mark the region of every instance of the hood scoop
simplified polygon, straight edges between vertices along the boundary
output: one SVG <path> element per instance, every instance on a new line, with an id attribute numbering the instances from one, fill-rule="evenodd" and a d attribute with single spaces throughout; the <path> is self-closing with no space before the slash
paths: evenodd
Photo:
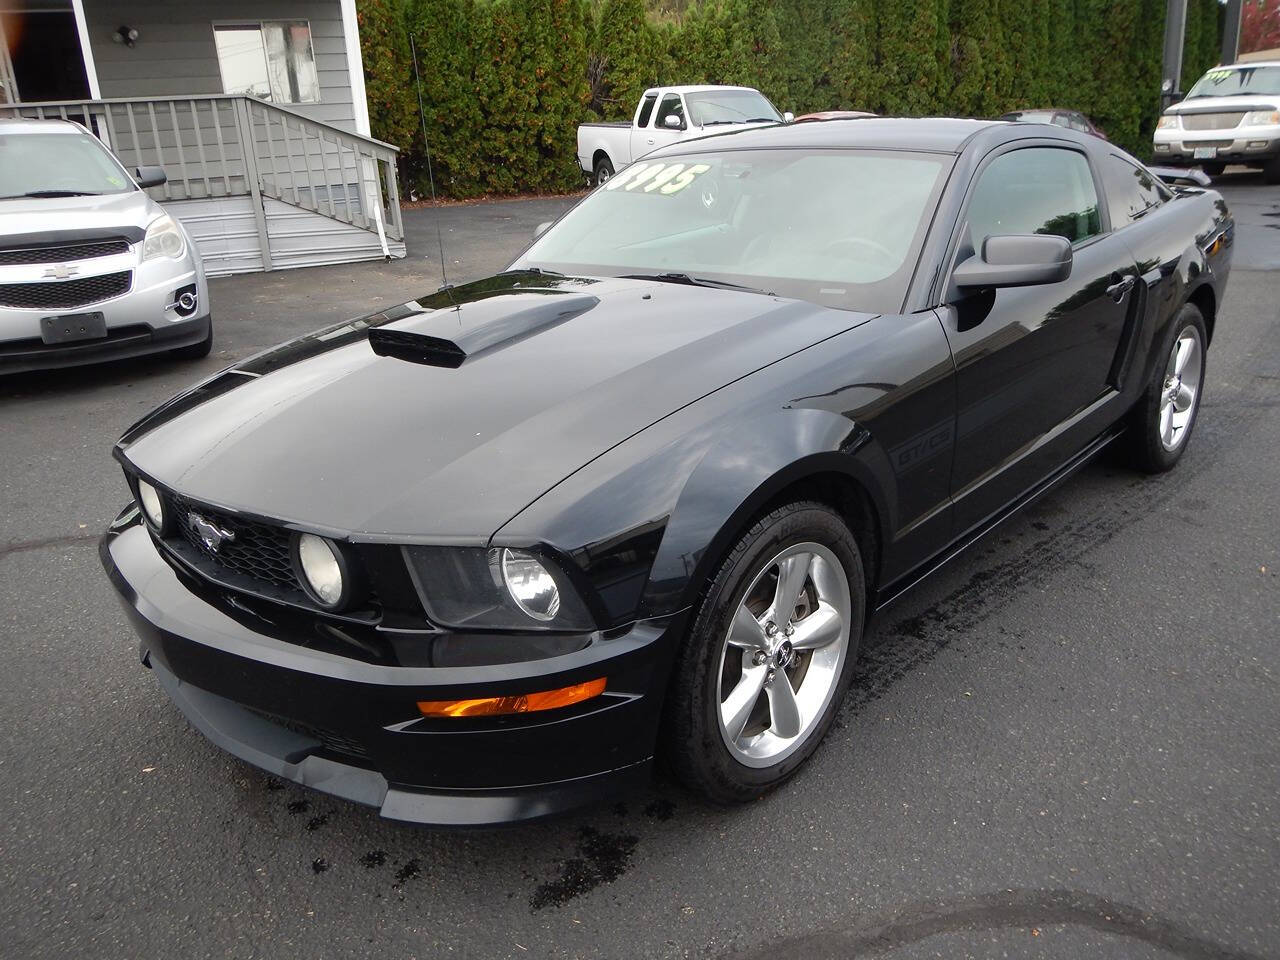
<path id="1" fill-rule="evenodd" d="M 600 302 L 596 296 L 540 290 L 499 295 L 421 314 L 390 324 L 369 328 L 368 340 L 375 354 L 421 364 L 452 369 L 586 313 Z"/>

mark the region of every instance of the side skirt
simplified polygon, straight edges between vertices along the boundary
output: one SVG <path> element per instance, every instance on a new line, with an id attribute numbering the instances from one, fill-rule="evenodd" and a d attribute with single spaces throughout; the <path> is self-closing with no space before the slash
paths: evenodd
<path id="1" fill-rule="evenodd" d="M 1069 477 L 1088 463 L 1124 431 L 1123 422 L 1113 426 L 1092 441 L 1056 470 L 989 518 L 967 532 L 937 554 L 877 593 L 872 612 L 878 612 L 886 608 L 918 584 L 987 535 L 1008 518 Z"/>

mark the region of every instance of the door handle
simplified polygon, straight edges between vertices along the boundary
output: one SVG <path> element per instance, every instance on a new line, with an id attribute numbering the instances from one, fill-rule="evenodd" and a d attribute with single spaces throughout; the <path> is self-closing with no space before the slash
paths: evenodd
<path id="1" fill-rule="evenodd" d="M 1129 275 L 1106 288 L 1106 292 L 1116 303 L 1120 303 L 1134 286 L 1136 281 L 1134 275 Z"/>

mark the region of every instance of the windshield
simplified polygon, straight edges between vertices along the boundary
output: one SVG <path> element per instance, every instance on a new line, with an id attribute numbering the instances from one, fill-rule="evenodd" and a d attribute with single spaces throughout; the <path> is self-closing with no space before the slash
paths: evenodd
<path id="1" fill-rule="evenodd" d="M 1202 77 L 1187 94 L 1186 99 L 1203 97 L 1259 95 L 1280 96 L 1280 66 L 1259 66 L 1261 67 L 1221 68 L 1211 70 Z"/>
<path id="2" fill-rule="evenodd" d="M 134 189 L 134 185 L 97 139 L 87 134 L 39 133 L 14 133 L 0 136 L 0 200 L 28 196 L 67 196 L 123 193 Z"/>
<path id="3" fill-rule="evenodd" d="M 519 268 L 539 267 L 577 275 L 613 276 L 683 274 L 687 278 L 733 284 L 840 308 L 882 312 L 899 312 L 950 158 L 933 154 L 892 151 L 774 149 L 669 156 L 633 163 L 591 194 L 544 235 L 513 265 Z"/>
<path id="4" fill-rule="evenodd" d="M 757 90 L 735 89 L 691 93 L 684 95 L 693 126 L 702 126 L 755 121 L 781 121 L 782 117 L 770 102 Z"/>

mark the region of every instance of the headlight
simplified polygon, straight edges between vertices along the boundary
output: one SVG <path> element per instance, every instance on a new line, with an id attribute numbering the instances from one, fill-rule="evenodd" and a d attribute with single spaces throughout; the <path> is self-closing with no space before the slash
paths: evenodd
<path id="1" fill-rule="evenodd" d="M 1242 121 L 1242 125 L 1249 126 L 1280 125 L 1280 111 L 1274 110 L 1258 110 L 1246 113 Z"/>
<path id="2" fill-rule="evenodd" d="M 1156 129 L 1180 129 L 1181 125 L 1180 116 L 1176 114 L 1167 114 L 1161 116 L 1157 121 Z"/>
<path id="3" fill-rule="evenodd" d="M 509 630 L 556 630 L 587 632 L 596 629 L 595 621 L 565 571 L 548 557 L 528 551 L 509 548 L 458 548 L 415 546 L 404 548 L 407 565 L 428 617 L 442 627 Z"/>
<path id="4" fill-rule="evenodd" d="M 559 591 L 551 574 L 536 558 L 526 552 L 504 548 L 501 552 L 501 567 L 504 584 L 518 608 L 536 621 L 548 622 L 554 620 L 559 612 L 561 602 Z"/>
<path id="5" fill-rule="evenodd" d="M 301 534 L 296 541 L 296 556 L 301 579 L 312 599 L 327 609 L 336 609 L 345 606 L 350 597 L 350 579 L 345 569 L 346 565 L 339 548 L 331 540 L 311 534 Z"/>
<path id="6" fill-rule="evenodd" d="M 139 478 L 137 484 L 140 503 L 147 520 L 157 532 L 164 531 L 166 518 L 162 499 L 154 486 Z"/>
<path id="7" fill-rule="evenodd" d="M 145 234 L 143 250 L 143 261 L 162 258 L 178 258 L 184 253 L 185 242 L 180 229 L 175 221 L 169 215 L 163 215 L 149 225 Z"/>

